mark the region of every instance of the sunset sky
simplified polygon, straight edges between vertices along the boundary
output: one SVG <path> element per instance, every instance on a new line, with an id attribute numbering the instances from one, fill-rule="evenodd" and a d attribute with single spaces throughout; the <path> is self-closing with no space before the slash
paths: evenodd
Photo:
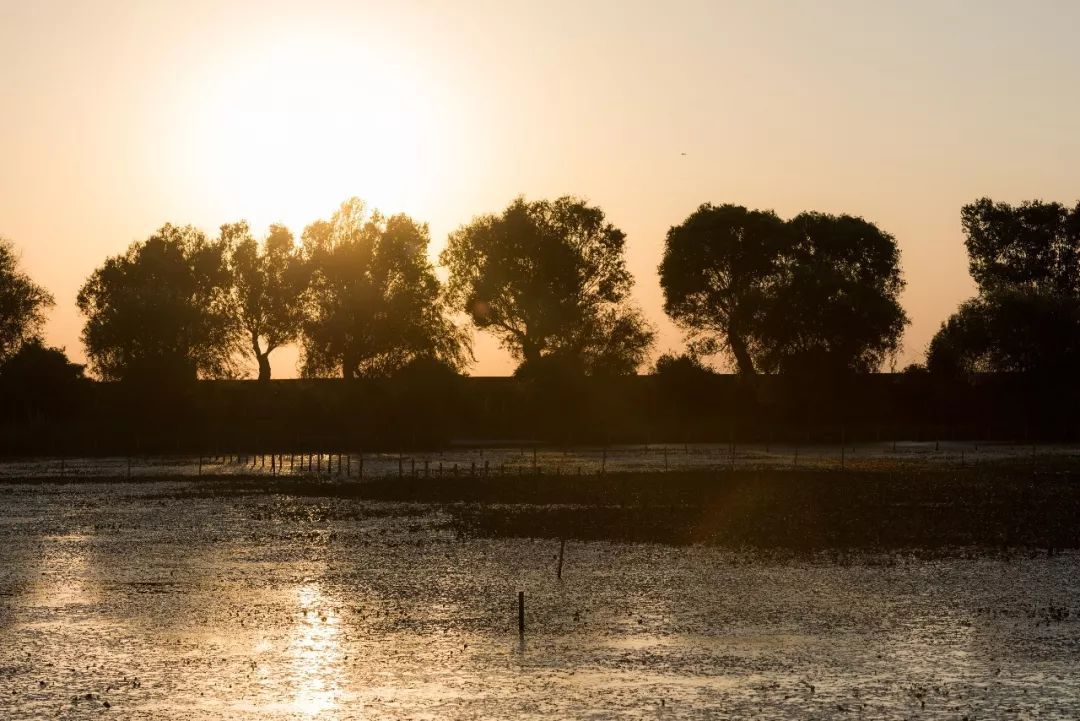
<path id="1" fill-rule="evenodd" d="M 774 209 L 785 218 L 805 209 L 861 215 L 898 237 L 908 286 L 903 302 L 911 318 L 900 363 L 919 359 L 937 326 L 971 291 L 959 222 L 960 205 L 984 195 L 1011 202 L 1036 197 L 1073 203 L 1080 197 L 1080 2 L 714 2 L 314 1 L 212 2 L 0 0 L 0 234 L 16 242 L 28 272 L 57 296 L 46 339 L 82 360 L 75 292 L 94 267 L 166 222 L 197 225 L 212 235 L 221 223 L 246 218 L 260 236 L 271 222 L 284 222 L 297 232 L 353 194 L 388 212 L 403 211 L 430 223 L 435 257 L 449 232 L 475 215 L 500 210 L 518 193 L 533 198 L 577 194 L 600 206 L 628 236 L 628 263 L 637 280 L 636 298 L 660 331 L 657 352 L 682 348 L 681 336 L 664 317 L 656 272 L 666 231 L 705 201 Z M 513 363 L 490 339 L 478 339 L 474 374 L 508 374 Z M 275 353 L 275 377 L 294 375 L 294 352 Z"/>

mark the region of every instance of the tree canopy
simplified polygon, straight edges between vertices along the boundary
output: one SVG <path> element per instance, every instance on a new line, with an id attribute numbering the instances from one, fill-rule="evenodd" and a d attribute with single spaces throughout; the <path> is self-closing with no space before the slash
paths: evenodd
<path id="1" fill-rule="evenodd" d="M 247 351 L 258 365 L 260 380 L 267 381 L 271 378 L 270 354 L 276 349 L 298 339 L 304 317 L 303 295 L 308 285 L 308 272 L 291 232 L 283 225 L 272 225 L 261 249 L 245 221 L 221 226 L 221 242 L 226 246 L 231 282 L 231 299 L 237 321 L 245 336 Z"/>
<path id="2" fill-rule="evenodd" d="M 756 372 L 755 358 L 760 357 L 768 340 L 764 326 L 764 317 L 778 281 L 782 251 L 788 243 L 788 233 L 783 221 L 773 211 L 752 211 L 740 206 L 703 204 L 682 223 L 668 230 L 663 258 L 659 270 L 665 301 L 664 310 L 686 334 L 694 353 L 704 355 L 724 353 L 734 360 L 739 373 L 750 374 Z"/>
<path id="3" fill-rule="evenodd" d="M 89 278 L 78 293 L 77 304 L 87 321 L 81 334 L 92 369 L 106 380 L 132 379 L 182 381 L 201 377 L 218 378 L 235 376 L 234 355 L 238 348 L 238 327 L 229 301 L 230 277 L 222 241 L 209 241 L 203 233 L 190 226 L 165 225 L 147 240 L 132 245 L 126 253 L 108 259 Z"/>
<path id="4" fill-rule="evenodd" d="M 355 198 L 345 201 L 329 220 L 317 221 L 306 228 L 302 237 L 304 258 L 311 275 L 302 337 L 303 353 L 302 373 L 309 378 L 341 374 L 346 378 L 388 376 L 421 356 L 437 359 L 458 370 L 464 367 L 470 354 L 466 336 L 449 320 L 441 286 L 426 252 L 430 241 L 428 226 L 402 214 L 386 217 L 377 212 L 369 213 L 363 202 Z"/>
<path id="5" fill-rule="evenodd" d="M 1006 372 L 1060 375 L 1074 372 L 1080 361 L 1080 205 L 1070 209 L 1061 204 L 1032 201 L 1013 206 L 983 198 L 963 207 L 961 214 L 970 271 L 980 290 L 977 297 L 967 301 L 944 323 L 931 342 L 927 354 L 927 368 L 936 374 L 961 375 L 983 372 Z"/>
<path id="6" fill-rule="evenodd" d="M 1080 296 L 1080 204 L 1070 209 L 1057 202 L 1030 201 L 1014 206 L 1004 203 L 994 203 L 990 198 L 982 198 L 962 208 L 961 217 L 969 259 L 969 269 L 981 292 L 990 292 L 999 288 L 1029 288 L 1063 296 Z"/>
<path id="7" fill-rule="evenodd" d="M 52 295 L 36 283 L 20 269 L 17 255 L 13 243 L 0 237 L 0 363 L 13 356 L 26 344 L 39 339 L 46 319 L 46 312 L 55 304 Z"/>
<path id="8" fill-rule="evenodd" d="M 787 222 L 791 240 L 781 252 L 780 270 L 763 327 L 768 337 L 761 358 L 762 370 L 788 374 L 833 374 L 876 372 L 899 348 L 901 336 L 908 320 L 898 298 L 904 287 L 900 266 L 900 255 L 894 238 L 863 218 L 804 212 Z"/>
<path id="9" fill-rule="evenodd" d="M 667 314 L 686 332 L 692 351 L 704 355 L 720 352 L 733 360 L 739 373 L 873 372 L 897 349 L 907 320 L 898 298 L 904 286 L 895 239 L 861 218 L 806 212 L 786 222 L 771 211 L 749 210 L 741 206 L 704 204 L 668 233 L 660 273 Z"/>
<path id="10" fill-rule="evenodd" d="M 451 234 L 440 261 L 450 270 L 449 295 L 455 308 L 468 314 L 475 326 L 491 333 L 525 366 L 535 366 L 548 356 L 564 356 L 588 373 L 631 374 L 643 362 L 655 335 L 629 297 L 633 282 L 624 260 L 625 233 L 606 221 L 603 211 L 571 196 L 550 201 L 515 199 L 501 214 L 480 216 Z"/>
<path id="11" fill-rule="evenodd" d="M 6 407 L 0 408 L 0 413 L 27 420 L 37 417 L 54 417 L 77 405 L 79 391 L 85 380 L 83 366 L 71 362 L 62 349 L 48 347 L 39 339 L 35 338 L 23 344 L 18 351 L 0 364 L 0 396 L 6 400 Z"/>

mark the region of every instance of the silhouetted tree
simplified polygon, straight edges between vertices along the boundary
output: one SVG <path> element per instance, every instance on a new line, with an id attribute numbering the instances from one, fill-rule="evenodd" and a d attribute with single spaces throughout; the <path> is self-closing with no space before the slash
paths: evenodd
<path id="1" fill-rule="evenodd" d="M 703 363 L 699 358 L 691 353 L 678 354 L 666 353 L 658 358 L 654 366 L 653 373 L 660 391 L 660 398 L 662 403 L 680 414 L 688 413 L 697 414 L 714 404 L 713 395 L 707 391 L 706 384 L 717 374 Z"/>
<path id="2" fill-rule="evenodd" d="M 260 382 L 271 379 L 270 354 L 276 349 L 298 339 L 304 315 L 302 297 L 308 284 L 308 273 L 291 232 L 283 225 L 272 225 L 261 249 L 251 234 L 246 221 L 222 226 L 221 239 L 228 249 L 228 260 L 232 283 L 231 292 L 234 311 L 248 342 L 249 353 L 258 364 Z"/>
<path id="3" fill-rule="evenodd" d="M 1015 206 L 983 198 L 962 208 L 961 215 L 969 261 L 970 272 L 982 293 L 1001 288 L 1028 288 L 1048 292 L 1061 297 L 1080 295 L 1080 204 L 1070 209 L 1059 203 L 1032 201 Z"/>
<path id="4" fill-rule="evenodd" d="M 17 256 L 12 242 L 0 237 L 0 363 L 9 358 L 25 344 L 39 338 L 44 324 L 46 311 L 54 305 L 54 299 L 46 290 L 32 281 L 29 276 L 20 270 Z"/>
<path id="5" fill-rule="evenodd" d="M 476 327 L 492 332 L 523 366 L 537 366 L 546 356 L 575 357 L 585 373 L 632 374 L 644 359 L 655 335 L 638 310 L 628 301 L 633 282 L 624 262 L 625 234 L 606 221 L 603 211 L 576 198 L 565 197 L 552 201 L 515 200 L 499 215 L 480 216 L 451 234 L 440 261 L 450 270 L 449 293 L 454 305 L 469 314 Z"/>
<path id="6" fill-rule="evenodd" d="M 782 253 L 789 242 L 787 229 L 782 220 L 770 211 L 752 211 L 740 206 L 703 204 L 680 225 L 668 230 L 664 255 L 659 271 L 665 298 L 665 311 L 685 333 L 693 351 L 706 356 L 721 352 L 733 359 L 739 373 L 748 375 L 756 372 L 755 359 L 768 339 L 763 326 L 763 316 L 775 291 Z"/>
<path id="7" fill-rule="evenodd" d="M 804 213 L 786 223 L 770 211 L 752 211 L 740 206 L 704 204 L 668 233 L 660 273 L 667 313 L 686 332 L 693 352 L 706 355 L 721 351 L 734 360 L 739 373 L 748 375 L 759 371 L 779 373 L 865 372 L 877 369 L 884 358 L 896 350 L 907 319 L 897 299 L 903 285 L 895 240 L 872 224 L 855 217 Z"/>
<path id="8" fill-rule="evenodd" d="M 956 313 L 944 322 L 928 348 L 927 368 L 938 375 L 967 375 L 980 372 L 1009 372 L 1061 376 L 1075 372 L 1080 362 L 1080 205 L 1070 209 L 1061 204 L 1033 201 L 1014 206 L 984 198 L 965 206 L 961 212 L 970 271 L 978 286 L 980 295 L 962 304 Z"/>
<path id="9" fill-rule="evenodd" d="M 713 371 L 704 364 L 697 356 L 687 353 L 680 354 L 664 353 L 656 361 L 653 368 L 653 374 L 659 376 L 668 376 L 675 377 L 680 376 L 695 377 L 716 375 Z"/>
<path id="10" fill-rule="evenodd" d="M 790 241 L 782 250 L 780 267 L 760 333 L 764 338 L 759 366 L 764 371 L 789 374 L 834 375 L 877 371 L 899 348 L 901 337 L 908 320 L 898 298 L 904 287 L 900 264 L 900 255 L 894 238 L 863 218 L 804 212 L 787 222 Z"/>
<path id="11" fill-rule="evenodd" d="M 133 244 L 126 253 L 110 258 L 89 277 L 78 294 L 77 304 L 87 320 L 81 336 L 93 369 L 106 380 L 142 380 L 171 383 L 206 377 L 230 377 L 235 376 L 234 355 L 238 350 L 239 335 L 229 296 L 230 279 L 222 241 L 209 241 L 202 232 L 190 226 L 165 225 L 146 241 Z"/>
<path id="12" fill-rule="evenodd" d="M 465 334 L 449 320 L 441 286 L 427 255 L 430 234 L 426 224 L 419 224 L 404 214 L 386 218 L 377 212 L 369 214 L 361 200 L 354 198 L 344 203 L 329 221 L 318 221 L 308 226 L 303 235 L 304 255 L 312 276 L 306 317 L 303 326 L 303 374 L 309 378 L 341 373 L 345 378 L 387 376 L 420 357 L 436 358 L 457 369 L 464 368 L 470 353 Z"/>
<path id="13" fill-rule="evenodd" d="M 990 372 L 1034 373 L 1060 377 L 1072 373 L 1080 366 L 1080 303 L 1076 298 L 1027 287 L 1003 287 L 985 293 L 962 304 L 956 313 L 946 320 L 931 342 L 927 354 L 927 368 L 936 375 L 957 377 Z"/>
<path id="14" fill-rule="evenodd" d="M 0 365 L 0 397 L 5 399 L 3 411 L 17 417 L 28 419 L 59 416 L 74 408 L 79 402 L 80 388 L 84 381 L 84 367 L 69 360 L 64 350 L 45 346 L 38 338 L 23 344 L 19 350 Z"/>

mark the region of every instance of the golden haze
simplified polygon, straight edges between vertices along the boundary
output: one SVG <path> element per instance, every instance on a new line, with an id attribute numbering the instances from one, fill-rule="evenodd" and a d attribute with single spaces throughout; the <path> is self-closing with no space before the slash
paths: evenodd
<path id="1" fill-rule="evenodd" d="M 959 206 L 984 194 L 1006 202 L 1038 197 L 1072 202 L 1080 195 L 1080 100 L 1069 90 L 1080 67 L 1079 5 L 1067 2 L 1016 3 L 704 2 L 349 2 L 20 2 L 0 1 L 0 222 L 0 233 L 15 241 L 31 274 L 58 296 L 47 339 L 82 358 L 74 297 L 83 279 L 104 259 L 168 221 L 194 224 L 211 232 L 222 223 L 246 217 L 259 232 L 278 220 L 298 231 L 351 194 L 431 223 L 435 257 L 449 231 L 475 215 L 500 209 L 517 193 L 537 198 L 571 193 L 589 198 L 625 231 L 638 301 L 661 331 L 657 351 L 681 347 L 680 334 L 664 319 L 656 273 L 665 231 L 706 200 L 772 208 L 785 217 L 806 209 L 863 215 L 899 238 L 908 285 L 903 302 L 912 319 L 901 362 L 918 358 L 938 325 L 971 291 L 959 227 Z M 473 374 L 507 374 L 513 362 L 489 339 L 480 337 Z M 285 350 L 274 361 L 277 376 L 292 369 Z"/>

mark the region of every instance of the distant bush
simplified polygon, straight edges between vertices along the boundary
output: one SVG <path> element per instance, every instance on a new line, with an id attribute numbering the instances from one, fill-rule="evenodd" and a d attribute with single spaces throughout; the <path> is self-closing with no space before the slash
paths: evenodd
<path id="1" fill-rule="evenodd" d="M 653 374 L 663 376 L 677 376 L 714 375 L 713 371 L 702 362 L 697 356 L 690 354 L 681 354 L 665 353 L 658 358 L 653 369 Z"/>
<path id="2" fill-rule="evenodd" d="M 45 346 L 38 340 L 23 345 L 21 349 L 0 366 L 0 395 L 11 402 L 2 410 L 14 416 L 25 418 L 44 418 L 62 415 L 74 408 L 80 396 L 79 389 L 85 381 L 84 366 L 73 363 L 69 360 L 64 350 Z"/>

